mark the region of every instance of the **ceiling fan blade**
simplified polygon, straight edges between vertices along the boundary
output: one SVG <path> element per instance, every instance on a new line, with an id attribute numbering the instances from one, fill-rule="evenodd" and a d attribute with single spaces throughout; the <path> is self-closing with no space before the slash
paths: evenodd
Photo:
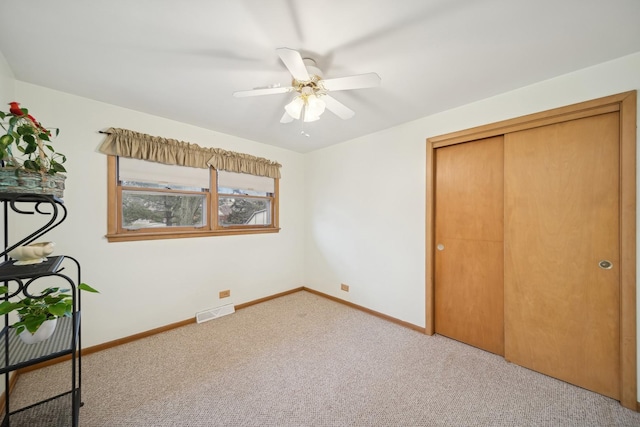
<path id="1" fill-rule="evenodd" d="M 237 98 L 267 95 L 285 93 L 292 91 L 294 89 L 291 87 L 276 87 L 274 88 L 265 88 L 257 89 L 242 91 L 237 91 L 233 93 L 233 96 Z"/>
<path id="2" fill-rule="evenodd" d="M 284 124 L 292 122 L 294 119 L 286 112 L 285 112 L 280 120 L 280 123 L 284 123 Z"/>
<path id="3" fill-rule="evenodd" d="M 334 98 L 330 96 L 325 94 L 320 98 L 325 102 L 326 108 L 335 114 L 339 117 L 346 120 L 354 116 L 355 112 Z"/>
<path id="4" fill-rule="evenodd" d="M 287 48 L 278 48 L 276 50 L 281 59 L 291 74 L 296 80 L 301 81 L 309 81 L 310 79 L 307 69 L 299 52 L 295 50 Z"/>
<path id="5" fill-rule="evenodd" d="M 347 90 L 354 89 L 368 88 L 380 86 L 381 78 L 375 73 L 365 73 L 367 74 L 354 75 L 345 77 L 322 80 L 322 83 L 325 89 L 331 91 Z"/>

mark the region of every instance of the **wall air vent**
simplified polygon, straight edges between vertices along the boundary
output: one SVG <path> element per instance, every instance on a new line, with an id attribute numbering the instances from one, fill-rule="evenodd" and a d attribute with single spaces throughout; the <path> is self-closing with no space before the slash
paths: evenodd
<path id="1" fill-rule="evenodd" d="M 234 304 L 228 304 L 218 307 L 209 309 L 196 313 L 196 320 L 198 324 L 224 316 L 235 312 Z"/>

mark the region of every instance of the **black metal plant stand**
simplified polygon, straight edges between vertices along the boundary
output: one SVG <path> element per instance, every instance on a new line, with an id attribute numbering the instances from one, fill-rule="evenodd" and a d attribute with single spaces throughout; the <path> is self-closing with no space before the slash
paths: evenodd
<path id="1" fill-rule="evenodd" d="M 69 288 L 73 299 L 73 312 L 70 318 L 59 318 L 56 329 L 52 337 L 47 340 L 33 344 L 24 344 L 9 325 L 9 315 L 5 315 L 5 322 L 0 337 L 0 374 L 4 375 L 5 395 L 1 427 L 30 426 L 72 426 L 77 427 L 81 403 L 81 358 L 80 295 L 77 285 L 81 283 L 81 269 L 78 260 L 68 256 L 54 256 L 39 264 L 16 266 L 13 261 L 9 260 L 8 253 L 15 248 L 31 243 L 62 223 L 67 218 L 67 211 L 61 199 L 48 195 L 0 193 L 0 200 L 3 204 L 4 212 L 4 251 L 0 253 L 0 257 L 4 257 L 4 262 L 0 266 L 0 280 L 9 290 L 4 299 L 15 297 L 39 297 L 41 293 L 34 291 L 38 283 L 43 284 L 55 280 L 57 287 Z M 63 356 L 70 357 L 71 367 L 69 387 L 62 392 L 26 407 L 15 410 L 11 407 L 9 389 L 11 372 L 39 363 L 58 358 Z M 40 215 L 45 220 L 45 224 L 16 243 L 9 245 L 9 214 L 28 215 Z M 65 273 L 68 268 L 74 274 L 75 280 Z"/>

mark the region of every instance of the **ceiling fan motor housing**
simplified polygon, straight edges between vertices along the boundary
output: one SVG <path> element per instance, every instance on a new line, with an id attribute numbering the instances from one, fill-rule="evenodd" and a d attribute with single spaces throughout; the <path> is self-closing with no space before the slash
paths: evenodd
<path id="1" fill-rule="evenodd" d="M 312 95 L 320 95 L 325 92 L 324 88 L 320 82 L 321 82 L 323 75 L 322 71 L 316 66 L 316 62 L 310 58 L 303 58 L 303 61 L 308 72 L 310 80 L 306 81 L 300 81 L 294 78 L 292 81 L 292 87 L 304 97 Z"/>

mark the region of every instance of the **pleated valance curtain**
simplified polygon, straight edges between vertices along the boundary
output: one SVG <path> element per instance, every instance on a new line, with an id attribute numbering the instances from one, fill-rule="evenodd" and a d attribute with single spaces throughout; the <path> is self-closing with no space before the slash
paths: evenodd
<path id="1" fill-rule="evenodd" d="M 167 164 L 201 168 L 213 167 L 214 169 L 274 178 L 280 178 L 280 164 L 270 160 L 246 154 L 229 151 L 217 148 L 205 148 L 191 143 L 148 135 L 125 129 L 111 128 L 104 132 L 107 136 L 99 148 L 100 152 L 109 155 L 114 155 L 139 159 Z"/>

